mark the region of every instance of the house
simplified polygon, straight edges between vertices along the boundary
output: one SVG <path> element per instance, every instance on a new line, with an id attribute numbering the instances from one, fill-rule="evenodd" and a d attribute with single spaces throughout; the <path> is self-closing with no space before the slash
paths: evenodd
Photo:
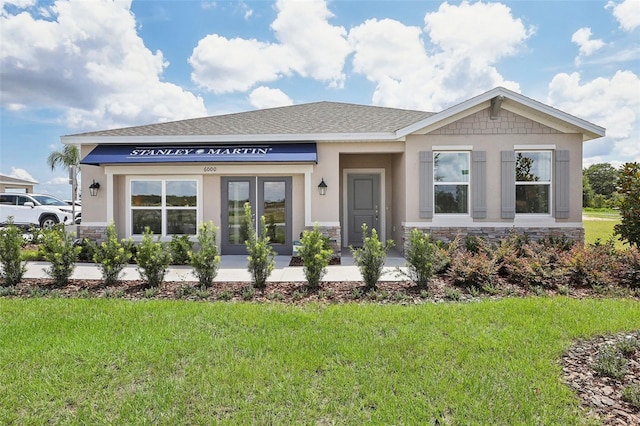
<path id="1" fill-rule="evenodd" d="M 0 192 L 18 192 L 33 193 L 34 186 L 39 183 L 35 181 L 21 179 L 10 176 L 4 174 L 0 174 Z"/>
<path id="2" fill-rule="evenodd" d="M 85 197 L 79 235 L 97 239 L 103 238 L 107 224 L 113 220 L 120 236 L 140 239 L 146 225 L 167 240 L 174 234 L 195 235 L 200 222 L 212 220 L 218 227 L 222 254 L 245 253 L 240 222 L 244 202 L 250 202 L 257 216 L 265 215 L 269 234 L 278 253 L 291 254 L 293 243 L 303 230 L 318 224 L 337 249 L 362 242 L 361 224 L 377 229 L 382 239 L 393 239 L 399 247 L 414 227 L 446 240 L 459 235 L 480 235 L 499 240 L 514 228 L 535 238 L 552 235 L 582 240 L 582 143 L 605 135 L 603 128 L 509 90 L 498 87 L 438 113 L 329 102 L 321 102 L 64 136 L 62 143 L 80 145 L 83 187 L 100 186 L 95 197 Z"/>

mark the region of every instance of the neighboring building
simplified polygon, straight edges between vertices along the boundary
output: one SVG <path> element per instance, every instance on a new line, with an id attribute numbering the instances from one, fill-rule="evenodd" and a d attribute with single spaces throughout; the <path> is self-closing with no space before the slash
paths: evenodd
<path id="1" fill-rule="evenodd" d="M 0 192 L 18 192 L 33 193 L 34 186 L 38 184 L 38 182 L 34 181 L 25 180 L 17 178 L 2 174 L 0 174 Z"/>
<path id="2" fill-rule="evenodd" d="M 418 228 L 439 238 L 450 239 L 458 235 L 482 235 L 498 240 L 514 228 L 531 236 L 560 235 L 582 240 L 582 143 L 605 135 L 603 128 L 503 88 L 497 88 L 438 113 L 328 102 L 322 102 L 65 136 L 61 142 L 81 146 L 83 194 L 94 181 L 101 185 L 96 197 L 83 197 L 83 220 L 79 228 L 80 236 L 102 239 L 106 225 L 113 220 L 120 236 L 139 239 L 146 225 L 168 240 L 174 234 L 195 234 L 199 223 L 210 220 L 220 227 L 219 236 L 222 254 L 245 253 L 239 222 L 243 203 L 249 200 L 258 215 L 264 215 L 276 249 L 286 255 L 301 232 L 317 223 L 333 240 L 336 249 L 361 242 L 361 223 L 377 229 L 382 239 L 393 239 L 399 247 L 412 228 Z M 321 195 L 320 182 L 327 184 L 326 195 Z"/>

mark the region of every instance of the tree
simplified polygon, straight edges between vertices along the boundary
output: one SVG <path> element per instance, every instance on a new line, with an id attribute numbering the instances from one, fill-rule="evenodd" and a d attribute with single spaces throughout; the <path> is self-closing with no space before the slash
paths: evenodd
<path id="1" fill-rule="evenodd" d="M 583 203 L 583 207 L 589 207 L 593 206 L 591 205 L 593 198 L 595 194 L 586 175 L 583 174 L 582 182 L 583 190 L 583 197 L 582 195 Z"/>
<path id="2" fill-rule="evenodd" d="M 47 159 L 47 163 L 53 172 L 57 166 L 62 166 L 68 170 L 71 177 L 73 177 L 72 182 L 72 199 L 73 201 L 77 200 L 78 184 L 78 176 L 80 172 L 79 164 L 80 160 L 80 153 L 78 147 L 74 145 L 65 145 L 62 151 L 57 151 L 51 152 Z M 75 216 L 75 202 L 72 206 L 74 218 Z"/>
<path id="3" fill-rule="evenodd" d="M 597 163 L 599 164 L 594 164 L 583 170 L 583 175 L 586 176 L 589 181 L 591 187 L 596 194 L 600 194 L 609 199 L 616 190 L 618 178 L 618 171 L 608 163 Z"/>
<path id="4" fill-rule="evenodd" d="M 627 163 L 622 166 L 619 177 L 619 189 L 618 191 L 622 198 L 619 204 L 621 216 L 621 223 L 617 224 L 614 229 L 615 234 L 620 235 L 620 239 L 625 240 L 631 245 L 635 245 L 636 247 L 640 247 L 640 163 Z"/>

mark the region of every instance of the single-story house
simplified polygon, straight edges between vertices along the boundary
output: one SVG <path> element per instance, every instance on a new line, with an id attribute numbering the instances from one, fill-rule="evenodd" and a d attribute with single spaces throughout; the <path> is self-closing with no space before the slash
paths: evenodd
<path id="1" fill-rule="evenodd" d="M 80 145 L 83 193 L 97 192 L 83 200 L 83 220 L 78 230 L 81 237 L 103 239 L 107 224 L 113 220 L 120 236 L 140 239 L 146 225 L 167 240 L 176 234 L 195 235 L 201 222 L 212 221 L 219 227 L 219 240 L 222 254 L 245 253 L 240 222 L 243 204 L 249 201 L 258 217 L 265 215 L 267 230 L 278 253 L 289 254 L 302 231 L 318 224 L 338 250 L 362 242 L 361 224 L 377 230 L 382 239 L 392 239 L 401 248 L 410 230 L 417 228 L 444 240 L 460 235 L 480 235 L 497 240 L 513 229 L 536 238 L 551 235 L 583 240 L 582 213 L 582 142 L 604 136 L 605 130 L 601 127 L 504 88 L 499 87 L 437 113 L 332 102 L 320 102 L 63 136 L 62 143 Z"/>
<path id="2" fill-rule="evenodd" d="M 0 174 L 0 192 L 18 192 L 33 193 L 34 187 L 39 182 L 17 178 L 3 174 Z"/>

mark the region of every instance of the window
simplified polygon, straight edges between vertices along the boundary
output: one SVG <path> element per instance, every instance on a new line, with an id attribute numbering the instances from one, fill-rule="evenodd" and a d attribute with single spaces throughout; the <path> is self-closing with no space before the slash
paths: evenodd
<path id="1" fill-rule="evenodd" d="M 196 180 L 182 180 L 178 179 L 166 180 L 131 180 L 131 224 L 132 234 L 139 235 L 144 232 L 145 227 L 149 227 L 155 235 L 165 235 L 182 234 L 195 235 L 197 228 L 197 213 L 198 205 Z"/>
<path id="2" fill-rule="evenodd" d="M 435 211 L 436 214 L 468 214 L 469 210 L 470 152 L 434 152 L 433 157 L 433 172 Z"/>
<path id="3" fill-rule="evenodd" d="M 550 214 L 551 187 L 552 171 L 552 151 L 517 151 L 515 161 L 516 189 L 516 209 L 515 214 Z"/>

